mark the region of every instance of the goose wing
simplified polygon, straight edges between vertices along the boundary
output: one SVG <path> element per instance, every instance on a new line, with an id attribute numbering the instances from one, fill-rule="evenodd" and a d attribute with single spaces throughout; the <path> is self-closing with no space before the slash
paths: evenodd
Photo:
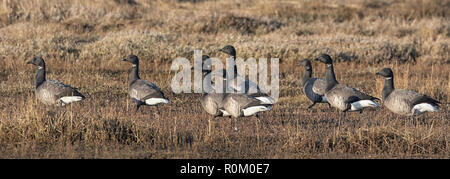
<path id="1" fill-rule="evenodd" d="M 374 100 L 378 99 L 378 98 L 371 96 L 367 94 L 363 93 L 356 89 L 355 88 L 347 87 L 350 90 L 348 90 L 349 92 L 348 93 L 352 95 L 350 96 L 355 96 L 359 98 L 361 100 Z"/>
<path id="2" fill-rule="evenodd" d="M 354 88 L 349 87 L 345 85 L 339 84 L 337 84 L 329 91 L 328 92 L 329 95 L 333 95 L 338 96 L 342 99 L 347 100 L 351 97 L 352 97 L 352 100 L 358 100 L 373 99 L 374 97 L 367 95 Z"/>
<path id="3" fill-rule="evenodd" d="M 77 89 L 72 87 L 57 80 L 47 80 L 44 85 L 43 87 L 45 88 L 58 99 L 63 97 L 70 96 L 79 96 L 83 99 L 85 98 L 82 94 L 77 91 Z"/>
<path id="4" fill-rule="evenodd" d="M 241 109 L 243 109 L 254 106 L 270 106 L 271 104 L 264 103 L 264 102 L 252 96 L 244 94 L 227 94 L 227 96 L 228 100 L 232 101 Z"/>
<path id="5" fill-rule="evenodd" d="M 396 90 L 390 95 L 402 97 L 407 103 L 408 103 L 412 106 L 422 103 L 428 103 L 433 105 L 434 106 L 439 106 L 440 102 L 428 96 L 414 91 L 408 90 Z"/>
<path id="6" fill-rule="evenodd" d="M 241 115 L 247 116 L 251 114 L 254 114 L 261 111 L 268 110 L 270 109 L 266 107 L 271 105 L 267 104 L 251 96 L 244 94 L 237 94 L 234 93 L 230 94 L 226 94 L 226 95 L 223 102 L 224 108 L 228 113 L 235 117 L 243 116 Z M 255 109 L 257 110 L 245 111 L 252 108 L 253 107 L 257 108 Z M 260 109 L 258 108 L 263 108 L 265 109 Z"/>
<path id="7" fill-rule="evenodd" d="M 129 93 L 131 97 L 137 99 L 141 101 L 144 101 L 151 98 L 159 98 L 166 99 L 163 92 L 160 90 L 161 89 L 151 82 L 144 80 L 139 80 L 141 79 L 137 80 L 132 85 L 131 83 Z"/>

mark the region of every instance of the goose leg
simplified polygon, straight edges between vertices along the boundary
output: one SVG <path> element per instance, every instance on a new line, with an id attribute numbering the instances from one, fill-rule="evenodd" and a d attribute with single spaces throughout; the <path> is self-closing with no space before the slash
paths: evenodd
<path id="1" fill-rule="evenodd" d="M 156 105 L 156 114 L 158 118 L 160 117 L 160 113 L 158 105 Z"/>
<path id="2" fill-rule="evenodd" d="M 237 126 L 237 118 L 234 118 L 234 131 L 238 131 Z"/>
<path id="3" fill-rule="evenodd" d="M 314 103 L 307 108 L 310 109 L 316 104 L 316 103 L 317 102 L 312 102 Z"/>
<path id="4" fill-rule="evenodd" d="M 141 105 L 137 104 L 136 107 L 135 113 L 136 111 L 137 113 Z"/>
<path id="5" fill-rule="evenodd" d="M 258 150 L 260 147 L 260 133 L 259 135 L 260 122 L 259 117 L 256 117 L 257 121 L 255 122 L 256 124 L 256 130 L 257 144 Z"/>
<path id="6" fill-rule="evenodd" d="M 135 112 L 139 112 L 138 111 L 141 105 L 145 104 L 144 103 L 134 98 L 132 98 L 132 102 L 133 100 L 136 104 L 136 108 Z"/>
<path id="7" fill-rule="evenodd" d="M 211 136 L 211 117 L 209 117 L 208 120 L 208 136 Z"/>

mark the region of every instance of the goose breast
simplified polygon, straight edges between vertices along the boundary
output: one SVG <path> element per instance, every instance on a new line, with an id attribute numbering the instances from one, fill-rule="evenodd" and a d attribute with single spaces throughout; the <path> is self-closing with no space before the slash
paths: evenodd
<path id="1" fill-rule="evenodd" d="M 223 93 L 209 93 L 202 97 L 201 102 L 202 106 L 206 112 L 214 116 L 218 116 L 222 115 L 222 112 L 218 109 L 220 109 L 223 107 L 222 103 L 223 97 Z"/>

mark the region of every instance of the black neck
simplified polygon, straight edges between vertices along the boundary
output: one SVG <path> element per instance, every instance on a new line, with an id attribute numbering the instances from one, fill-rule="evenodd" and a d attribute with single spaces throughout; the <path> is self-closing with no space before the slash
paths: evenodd
<path id="1" fill-rule="evenodd" d="M 326 82 L 327 84 L 326 91 L 328 91 L 332 88 L 337 84 L 338 84 L 338 83 L 335 77 L 334 69 L 332 64 L 326 64 Z"/>
<path id="2" fill-rule="evenodd" d="M 46 74 L 45 66 L 42 67 L 40 66 L 39 65 L 37 71 L 35 81 L 36 88 L 43 83 L 46 79 L 45 72 Z"/>
<path id="3" fill-rule="evenodd" d="M 309 67 L 306 67 L 306 72 L 305 70 L 301 79 L 301 84 L 303 88 L 306 83 L 307 82 L 311 79 L 312 75 L 312 71 L 311 67 L 307 68 Z"/>
<path id="4" fill-rule="evenodd" d="M 228 57 L 231 58 L 232 58 L 234 62 L 234 77 L 238 76 L 237 75 L 237 71 L 236 60 L 236 56 L 237 55 L 233 54 Z"/>
<path id="5" fill-rule="evenodd" d="M 212 80 L 212 76 L 211 71 L 203 71 L 202 74 L 202 81 L 203 79 L 202 84 L 203 89 L 202 92 L 202 96 L 206 95 L 207 94 L 208 94 L 205 88 L 204 86 L 203 88 L 203 81 L 205 81 L 205 79 L 206 79 L 210 81 Z M 211 75 L 208 75 L 209 74 Z"/>
<path id="6" fill-rule="evenodd" d="M 140 79 L 139 75 L 138 74 L 139 65 L 137 64 L 133 64 L 132 70 L 131 71 L 129 75 L 129 84 L 131 84 L 135 82 L 136 80 Z"/>
<path id="7" fill-rule="evenodd" d="M 392 92 L 395 88 L 394 87 L 394 81 L 393 77 L 389 77 L 385 79 L 384 86 L 382 92 L 382 97 L 384 101 Z"/>

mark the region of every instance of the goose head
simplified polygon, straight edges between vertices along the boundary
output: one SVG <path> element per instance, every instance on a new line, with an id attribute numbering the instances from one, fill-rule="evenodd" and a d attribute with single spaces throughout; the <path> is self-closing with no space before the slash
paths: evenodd
<path id="1" fill-rule="evenodd" d="M 391 78 L 393 77 L 393 73 L 391 69 L 389 68 L 384 68 L 379 71 L 375 73 L 377 74 L 375 75 L 379 75 L 387 78 Z"/>

